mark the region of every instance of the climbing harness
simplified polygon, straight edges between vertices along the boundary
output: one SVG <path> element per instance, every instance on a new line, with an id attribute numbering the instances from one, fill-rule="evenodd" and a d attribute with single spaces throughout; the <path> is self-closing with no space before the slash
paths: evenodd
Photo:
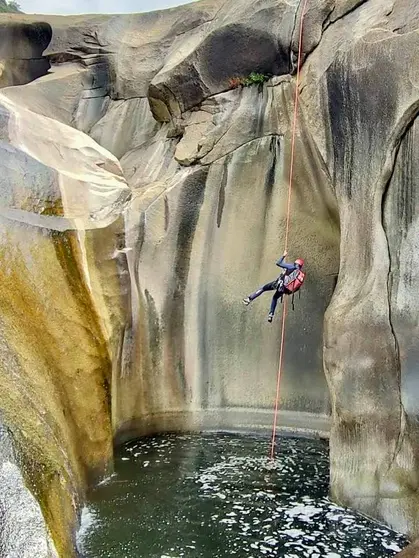
<path id="1" fill-rule="evenodd" d="M 299 42 L 295 93 L 294 110 L 291 147 L 290 175 L 289 182 L 286 225 L 285 246 L 285 250 L 287 250 L 289 233 L 292 188 L 294 168 L 295 145 L 298 111 L 300 73 L 302 53 L 303 26 L 308 0 L 304 0 L 301 16 L 299 32 Z M 285 299 L 282 313 L 281 340 L 276 392 L 274 415 L 272 434 L 270 458 L 274 460 L 275 454 L 275 448 L 278 412 L 280 393 L 280 385 L 283 363 L 285 336 L 285 328 L 287 304 Z"/>

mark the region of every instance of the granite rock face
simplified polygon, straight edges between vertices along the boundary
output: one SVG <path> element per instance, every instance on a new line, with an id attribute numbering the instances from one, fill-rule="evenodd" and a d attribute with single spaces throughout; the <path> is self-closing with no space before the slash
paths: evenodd
<path id="1" fill-rule="evenodd" d="M 124 225 L 120 215 L 132 196 L 117 159 L 84 134 L 53 119 L 38 115 L 0 94 L 0 191 L 1 267 L 0 304 L 2 309 L 0 322 L 1 370 L 0 376 L 2 417 L 11 431 L 28 484 L 37 496 L 60 555 L 71 556 L 73 549 L 73 534 L 79 497 L 90 482 L 104 474 L 112 457 L 111 398 L 112 367 L 118 353 L 124 320 L 120 301 L 122 297 L 116 253 Z"/>
<path id="2" fill-rule="evenodd" d="M 271 423 L 278 366 L 281 306 L 274 324 L 267 325 L 268 294 L 245 309 L 240 299 L 278 274 L 275 262 L 283 250 L 290 166 L 296 61 L 302 3 L 267 0 L 228 2 L 205 0 L 175 9 L 138 15 L 57 17 L 3 16 L 0 25 L 16 36 L 29 38 L 22 48 L 52 67 L 31 77 L 23 71 L 5 79 L 0 96 L 0 206 L 2 274 L 0 297 L 2 342 L 0 407 L 5 421 L 21 447 L 36 448 L 25 464 L 44 463 L 50 475 L 33 474 L 33 485 L 42 487 L 39 500 L 59 553 L 70 557 L 77 507 L 91 479 L 104 474 L 112 456 L 112 441 L 169 429 L 268 427 Z M 330 414 L 331 490 L 333 497 L 414 536 L 419 534 L 419 432 L 417 428 L 417 336 L 419 309 L 416 300 L 417 205 L 415 185 L 419 169 L 417 117 L 419 109 L 419 10 L 415 0 L 309 0 L 304 27 L 303 62 L 291 210 L 290 255 L 306 257 L 308 278 L 300 299 L 288 317 L 280 419 L 282 426 L 325 432 Z M 246 77 L 253 71 L 274 76 L 263 84 L 230 90 L 230 78 Z M 27 29 L 53 30 L 46 44 Z"/>

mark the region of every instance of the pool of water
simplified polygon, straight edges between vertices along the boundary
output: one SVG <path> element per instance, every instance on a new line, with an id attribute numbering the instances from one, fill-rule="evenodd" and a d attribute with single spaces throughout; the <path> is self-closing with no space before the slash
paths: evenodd
<path id="1" fill-rule="evenodd" d="M 356 513 L 333 504 L 328 498 L 328 447 L 325 441 L 300 438 L 279 438 L 276 460 L 269 459 L 269 440 L 258 436 L 222 434 L 168 435 L 143 439 L 123 446 L 116 457 L 115 474 L 91 491 L 89 504 L 84 510 L 77 542 L 84 558 L 219 558 L 229 557 L 342 558 L 350 557 L 381 558 L 393 556 L 407 544 L 404 537 Z"/>

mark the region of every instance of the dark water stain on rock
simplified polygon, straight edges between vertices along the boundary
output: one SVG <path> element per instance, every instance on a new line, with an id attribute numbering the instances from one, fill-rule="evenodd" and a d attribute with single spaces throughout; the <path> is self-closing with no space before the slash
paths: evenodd
<path id="1" fill-rule="evenodd" d="M 276 135 L 271 137 L 269 149 L 272 158 L 269 167 L 266 177 L 265 182 L 266 209 L 270 206 L 275 182 L 275 176 L 277 165 L 278 160 L 280 155 L 280 138 Z"/>
<path id="2" fill-rule="evenodd" d="M 149 340 L 149 344 L 151 356 L 151 363 L 154 370 L 157 370 L 161 361 L 161 350 L 160 327 L 158 314 L 155 303 L 149 291 L 145 288 L 145 295 L 147 303 L 148 328 Z"/>
<path id="3" fill-rule="evenodd" d="M 393 63 L 385 56 L 374 59 L 373 76 L 379 76 L 378 81 L 372 79 L 372 67 L 370 63 L 360 68 L 360 62 L 353 59 L 360 54 L 353 52 L 340 55 L 327 71 L 328 110 L 333 143 L 328 146 L 330 160 L 333 160 L 335 186 L 340 186 L 350 200 L 355 193 L 362 194 L 369 191 L 368 184 L 381 167 L 389 135 L 395 120 L 398 95 L 397 86 L 392 78 Z"/>
<path id="4" fill-rule="evenodd" d="M 389 291 L 393 296 L 402 284 L 404 289 L 411 289 L 415 278 L 415 267 L 411 265 L 405 265 L 400 260 L 402 254 L 400 250 L 402 245 L 409 246 L 412 238 L 415 225 L 415 219 L 419 206 L 416 191 L 417 176 L 419 176 L 419 118 L 416 117 L 408 127 L 403 137 L 397 154 L 392 175 L 388 183 L 383 197 L 382 206 L 383 225 L 387 238 L 391 263 L 391 270 L 389 276 Z"/>
<path id="5" fill-rule="evenodd" d="M 0 24 L 0 49 L 3 65 L 2 71 L 0 75 L 0 87 L 14 86 L 26 84 L 38 78 L 47 74 L 51 66 L 49 60 L 43 56 L 43 52 L 50 43 L 52 36 L 52 29 L 49 23 L 43 22 L 25 23 L 21 21 L 14 21 L 10 19 Z"/>
<path id="6" fill-rule="evenodd" d="M 165 195 L 164 198 L 164 223 L 165 221 L 164 228 L 165 232 L 167 232 L 169 226 L 170 218 L 170 214 L 169 203 L 167 195 Z"/>
<path id="7" fill-rule="evenodd" d="M 214 293 L 209 290 L 207 281 L 205 280 L 200 282 L 199 289 L 198 305 L 199 327 L 200 335 L 198 340 L 200 367 L 201 365 L 200 386 L 201 407 L 208 408 L 210 386 L 209 382 L 210 374 L 210 366 L 208 360 L 210 353 L 209 345 L 212 334 L 208 323 L 209 309 L 211 305 L 216 302 L 213 300 Z M 229 154 L 223 159 L 222 177 L 218 197 L 214 196 L 211 208 L 211 214 L 209 219 L 205 236 L 206 240 L 204 248 L 204 255 L 202 259 L 202 268 L 201 272 L 204 277 L 208 273 L 212 258 L 212 251 L 217 228 L 221 228 L 226 199 L 226 189 L 229 184 L 229 169 L 233 154 Z M 224 391 L 221 385 L 219 386 L 220 392 Z"/>
<path id="8" fill-rule="evenodd" d="M 228 174 L 229 164 L 231 159 L 231 155 L 229 155 L 224 159 L 223 170 L 223 174 L 220 186 L 218 199 L 217 214 L 217 227 L 220 228 L 225 202 L 225 190 L 228 180 Z"/>
<path id="9" fill-rule="evenodd" d="M 27 23 L 10 19 L 0 23 L 0 50 L 3 58 L 18 59 L 16 58 L 29 59 L 34 59 L 41 58 L 45 49 L 48 47 L 52 38 L 52 29 L 50 24 L 46 22 L 39 22 Z"/>
<path id="10" fill-rule="evenodd" d="M 184 376 L 184 351 L 185 339 L 184 335 L 185 293 L 189 273 L 192 245 L 202 203 L 203 203 L 208 169 L 204 168 L 196 171 L 187 177 L 182 185 L 178 200 L 177 219 L 179 223 L 176 244 L 176 251 L 171 282 L 164 305 L 163 315 L 165 316 L 165 335 L 172 369 L 181 390 L 181 396 L 185 397 L 186 387 L 186 380 Z"/>
<path id="11" fill-rule="evenodd" d="M 393 203 L 396 210 L 391 212 L 392 217 L 396 217 L 397 223 L 393 232 L 401 233 L 401 237 L 406 238 L 408 232 L 416 215 L 417 198 L 416 193 L 416 186 L 417 174 L 419 170 L 419 150 L 417 147 L 419 119 L 417 117 L 408 128 L 402 140 L 394 167 L 394 171 L 383 200 L 383 208 L 388 203 Z"/>
<path id="12" fill-rule="evenodd" d="M 137 276 L 138 274 L 138 263 L 140 259 L 141 255 L 142 248 L 145 240 L 145 231 L 146 227 L 145 222 L 145 212 L 143 211 L 140 216 L 140 220 L 138 226 L 138 230 L 136 244 L 136 253 L 138 256 L 136 259 L 136 265 L 137 263 L 136 271 Z"/>

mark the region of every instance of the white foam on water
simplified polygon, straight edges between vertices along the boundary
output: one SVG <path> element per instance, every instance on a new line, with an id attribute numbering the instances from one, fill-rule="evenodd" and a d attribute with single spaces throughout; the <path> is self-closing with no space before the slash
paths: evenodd
<path id="1" fill-rule="evenodd" d="M 79 529 L 76 535 L 76 542 L 78 550 L 83 553 L 85 548 L 85 541 L 88 534 L 98 527 L 99 521 L 95 512 L 92 507 L 86 506 L 82 510 L 81 514 L 80 525 Z"/>
<path id="2" fill-rule="evenodd" d="M 382 541 L 382 546 L 387 549 L 390 550 L 392 550 L 396 552 L 400 552 L 401 550 L 401 549 L 397 544 L 393 542 L 389 544 L 388 544 L 384 541 Z"/>
<path id="3" fill-rule="evenodd" d="M 281 534 L 284 534 L 292 538 L 299 538 L 303 536 L 305 532 L 299 529 L 283 529 L 285 530 L 281 530 Z"/>
<path id="4" fill-rule="evenodd" d="M 289 517 L 296 518 L 298 517 L 299 520 L 304 521 L 311 522 L 311 519 L 322 512 L 324 510 L 321 508 L 315 507 L 311 505 L 308 505 L 300 503 L 296 503 L 291 509 L 285 510 L 285 514 Z"/>

